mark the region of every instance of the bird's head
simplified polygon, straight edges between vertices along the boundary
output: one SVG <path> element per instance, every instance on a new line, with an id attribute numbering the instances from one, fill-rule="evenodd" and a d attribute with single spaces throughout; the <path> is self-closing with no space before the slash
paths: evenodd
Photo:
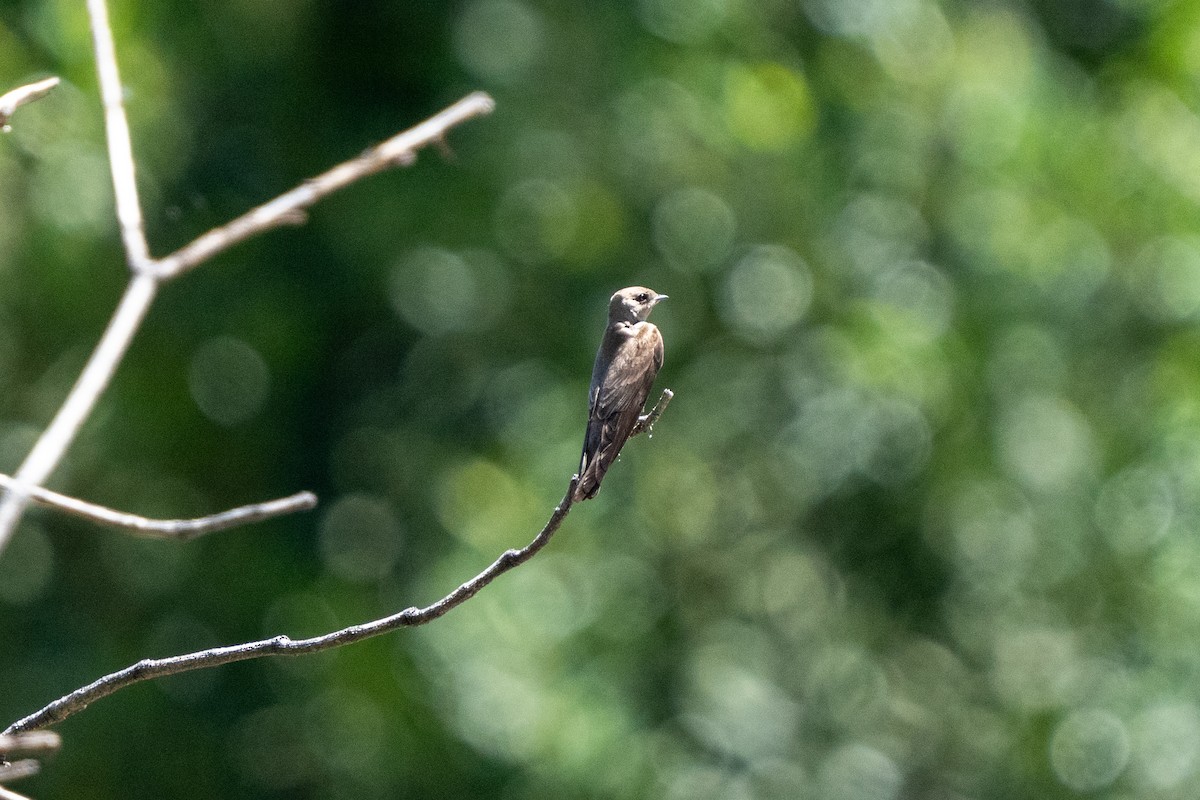
<path id="1" fill-rule="evenodd" d="M 663 300 L 668 299 L 667 295 L 657 293 L 645 287 L 636 286 L 623 289 L 615 293 L 610 300 L 609 313 L 609 322 L 628 322 L 632 323 L 646 320 L 655 305 Z"/>

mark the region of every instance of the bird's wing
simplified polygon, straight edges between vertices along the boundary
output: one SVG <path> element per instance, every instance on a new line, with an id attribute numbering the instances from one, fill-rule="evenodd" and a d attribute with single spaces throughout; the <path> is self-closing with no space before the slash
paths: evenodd
<path id="1" fill-rule="evenodd" d="M 590 417 L 607 419 L 625 409 L 635 406 L 639 415 L 650 388 L 663 362 L 663 341 L 657 327 L 647 322 L 640 322 L 628 328 L 629 333 L 615 350 L 610 364 L 596 390 L 590 409 Z"/>
<path id="2" fill-rule="evenodd" d="M 646 398 L 663 361 L 663 341 L 657 327 L 645 321 L 633 325 L 622 325 L 618 330 L 621 339 L 615 348 L 609 365 L 593 387 L 589 407 L 589 418 L 580 468 L 581 484 L 587 497 L 593 495 L 608 468 L 615 460 L 641 414 Z"/>

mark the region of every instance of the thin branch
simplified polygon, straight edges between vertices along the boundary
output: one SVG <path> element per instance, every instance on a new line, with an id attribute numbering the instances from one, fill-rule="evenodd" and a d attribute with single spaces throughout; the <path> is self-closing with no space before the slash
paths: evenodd
<path id="1" fill-rule="evenodd" d="M 60 83 L 60 79 L 56 77 L 51 77 L 15 88 L 0 96 L 0 131 L 6 132 L 10 129 L 8 124 L 11 117 L 20 106 L 36 101 L 47 94 Z"/>
<path id="2" fill-rule="evenodd" d="M 3 733 L 10 734 L 39 729 L 59 722 L 86 708 L 89 704 L 139 682 L 266 656 L 294 656 L 317 652 L 346 645 L 403 628 L 419 626 L 435 620 L 468 600 L 499 576 L 531 559 L 548 543 L 570 511 L 577 478 L 573 475 L 566 493 L 541 531 L 524 548 L 507 550 L 482 572 L 433 604 L 422 608 L 411 607 L 393 615 L 308 639 L 294 640 L 285 635 L 237 645 L 209 649 L 184 655 L 158 659 L 145 659 L 117 672 L 105 676 L 51 703 L 42 709 L 10 725 Z"/>
<path id="3" fill-rule="evenodd" d="M 61 737 L 57 733 L 50 731 L 29 731 L 29 732 L 10 734 L 0 734 L 0 753 L 5 756 L 20 754 L 40 756 L 45 756 L 57 752 L 61 746 Z"/>
<path id="4" fill-rule="evenodd" d="M 21 759 L 16 761 L 0 761 L 0 784 L 9 783 L 36 775 L 40 772 L 41 764 L 37 759 Z"/>
<path id="5" fill-rule="evenodd" d="M 164 279 L 173 278 L 199 265 L 217 254 L 250 237 L 271 228 L 286 224 L 295 224 L 298 213 L 302 222 L 304 210 L 326 196 L 356 181 L 396 165 L 407 166 L 414 162 L 416 150 L 433 143 L 441 142 L 448 130 L 470 119 L 488 114 L 494 109 L 494 100 L 485 93 L 475 91 L 422 123 L 307 181 L 286 193 L 203 235 L 174 253 L 159 260 L 156 269 L 157 274 Z"/>
<path id="6" fill-rule="evenodd" d="M 30 731 L 25 733 L 0 734 L 0 783 L 7 783 L 37 774 L 40 770 L 40 762 L 35 758 L 24 759 L 11 762 L 7 760 L 10 756 L 21 754 L 42 757 L 54 754 L 61 748 L 61 737 L 56 733 L 49 731 Z M 0 786 L 0 800 L 23 797 Z"/>
<path id="7" fill-rule="evenodd" d="M 29 488 L 41 485 L 55 469 L 110 382 L 158 290 L 158 282 L 152 275 L 138 274 L 129 284 L 99 343 L 65 401 L 14 475 L 21 487 L 8 490 L 0 501 L 0 552 L 4 549 L 27 505 Z"/>
<path id="8" fill-rule="evenodd" d="M 92 34 L 101 97 L 104 110 L 110 165 L 114 188 L 118 221 L 129 267 L 136 274 L 148 268 L 151 261 L 139 199 L 129 126 L 123 103 L 123 89 L 120 79 L 114 43 L 105 0 L 86 0 Z"/>
<path id="9" fill-rule="evenodd" d="M 9 783 L 39 774 L 42 764 L 36 759 L 31 758 L 0 763 L 0 783 Z"/>
<path id="10" fill-rule="evenodd" d="M 630 434 L 631 438 L 643 433 L 652 433 L 653 426 L 658 420 L 662 416 L 674 395 L 672 390 L 668 389 L 664 389 L 659 399 L 651 411 L 644 415 L 640 416 Z"/>
<path id="11" fill-rule="evenodd" d="M 318 498 L 310 492 L 302 492 L 286 497 L 266 502 L 247 505 L 195 519 L 153 519 L 107 508 L 40 487 L 22 487 L 16 479 L 0 473 L 0 488 L 24 492 L 32 501 L 99 524 L 124 530 L 134 534 L 154 538 L 187 541 L 203 535 L 257 522 L 280 516 L 314 508 Z"/>

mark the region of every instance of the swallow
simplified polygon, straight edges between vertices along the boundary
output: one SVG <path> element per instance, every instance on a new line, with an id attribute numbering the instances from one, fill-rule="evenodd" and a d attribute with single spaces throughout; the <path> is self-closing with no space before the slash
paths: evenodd
<path id="1" fill-rule="evenodd" d="M 608 469 L 615 461 L 641 415 L 644 404 L 664 358 L 663 340 L 658 328 L 646 320 L 653 308 L 668 297 L 643 287 L 629 287 L 616 292 L 610 299 L 607 324 L 595 361 L 589 391 L 588 422 L 573 501 L 581 501 L 595 496 Z"/>

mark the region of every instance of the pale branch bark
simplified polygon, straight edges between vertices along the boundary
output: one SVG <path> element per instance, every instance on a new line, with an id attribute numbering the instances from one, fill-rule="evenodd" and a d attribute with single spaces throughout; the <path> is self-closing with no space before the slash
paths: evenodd
<path id="1" fill-rule="evenodd" d="M 501 575 L 528 561 L 548 543 L 571 509 L 578 476 L 573 475 L 565 494 L 539 533 L 524 548 L 507 550 L 483 571 L 436 602 L 423 608 L 411 607 L 392 615 L 311 638 L 295 640 L 283 635 L 246 643 L 209 649 L 172 657 L 142 660 L 123 669 L 100 678 L 54 701 L 40 710 L 9 725 L 2 734 L 11 734 L 36 730 L 58 723 L 83 710 L 92 703 L 136 683 L 236 662 L 269 656 L 297 656 L 343 646 L 403 628 L 415 627 L 435 620 L 468 600 Z M 663 412 L 673 396 L 669 389 L 664 391 L 652 411 L 642 419 L 648 421 L 635 430 L 631 437 L 645 431 Z"/>
<path id="2" fill-rule="evenodd" d="M 8 132 L 9 128 L 9 120 L 18 108 L 43 97 L 60 83 L 60 79 L 56 77 L 50 77 L 12 89 L 0 96 L 0 131 Z"/>
<path id="3" fill-rule="evenodd" d="M 23 492 L 34 502 L 106 526 L 112 527 L 145 537 L 186 541 L 208 534 L 314 508 L 318 497 L 307 491 L 270 501 L 242 506 L 214 514 L 192 519 L 154 519 L 111 509 L 40 487 L 22 487 L 16 479 L 0 472 L 0 488 Z"/>
<path id="4" fill-rule="evenodd" d="M 61 746 L 61 738 L 57 733 L 50 731 L 31 731 L 8 735 L 0 734 L 0 753 L 7 755 L 35 755 L 41 757 L 57 752 Z"/>
<path id="5" fill-rule="evenodd" d="M 162 285 L 247 238 L 277 226 L 296 223 L 308 206 L 353 182 L 392 166 L 411 164 L 420 148 L 443 143 L 449 130 L 470 119 L 490 113 L 495 103 L 484 93 L 473 93 L 431 118 L 236 219 L 201 236 L 188 245 L 162 259 L 152 259 L 145 237 L 128 124 L 105 0 L 87 0 L 103 106 L 118 219 L 131 279 L 109 324 L 76 383 L 15 474 L 19 486 L 0 493 L 0 550 L 2 554 L 30 501 L 30 488 L 42 485 L 55 470 L 110 382 Z"/>
<path id="6" fill-rule="evenodd" d="M 120 78 L 114 41 L 108 15 L 106 0 L 86 0 L 91 30 L 101 98 L 105 114 L 105 126 L 111 173 L 114 187 L 116 210 L 121 236 L 129 267 L 136 274 L 147 269 L 151 261 L 136 182 L 136 172 L 129 126 L 123 103 L 123 89 Z"/>
<path id="7" fill-rule="evenodd" d="M 271 228 L 296 223 L 298 215 L 302 222 L 304 210 L 326 196 L 352 183 L 391 167 L 410 165 L 414 161 L 417 150 L 427 145 L 441 142 L 448 130 L 470 119 L 488 114 L 494 109 L 494 100 L 485 93 L 475 91 L 420 124 L 309 180 L 271 201 L 252 210 L 230 222 L 206 233 L 174 253 L 159 260 L 155 268 L 156 274 L 165 279 L 176 277 L 245 239 Z"/>
<path id="8" fill-rule="evenodd" d="M 14 761 L 6 761 L 0 762 L 0 784 L 9 783 L 39 774 L 41 767 L 41 762 L 33 757 Z"/>
<path id="9" fill-rule="evenodd" d="M 56 733 L 49 731 L 31 731 L 0 736 L 0 784 L 7 783 L 34 775 L 40 770 L 40 762 L 36 759 L 45 757 L 58 751 L 61 745 L 61 737 Z M 23 797 L 0 786 L 0 800 Z M 35 757 L 9 762 L 7 757 L 16 755 L 30 755 Z"/>
<path id="10" fill-rule="evenodd" d="M 665 411 L 674 395 L 672 390 L 665 389 L 653 408 L 647 414 L 641 415 L 631 432 L 630 437 L 644 433 L 651 433 L 653 426 Z"/>

